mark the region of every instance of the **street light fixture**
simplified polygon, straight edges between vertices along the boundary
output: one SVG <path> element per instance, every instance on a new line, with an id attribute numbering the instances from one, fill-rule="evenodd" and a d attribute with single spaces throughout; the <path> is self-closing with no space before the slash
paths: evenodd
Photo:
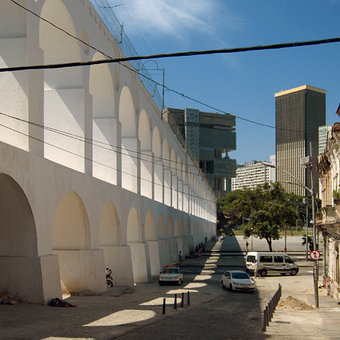
<path id="1" fill-rule="evenodd" d="M 264 165 L 269 167 L 274 168 L 285 173 L 295 180 L 297 182 L 291 182 L 291 184 L 297 185 L 302 187 L 310 193 L 312 197 L 312 210 L 313 232 L 313 250 L 317 249 L 316 248 L 316 234 L 315 211 L 315 194 L 314 190 L 312 170 L 313 170 L 313 161 L 311 156 L 308 156 L 301 159 L 301 165 L 311 170 L 311 188 L 308 188 L 305 184 L 301 183 L 299 179 L 285 170 L 281 169 L 274 165 L 269 163 L 261 163 Z M 318 259 L 314 263 L 313 272 L 314 290 L 315 304 L 316 308 L 319 308 L 318 278 L 319 274 L 318 267 Z M 306 241 L 308 244 L 308 234 Z"/>

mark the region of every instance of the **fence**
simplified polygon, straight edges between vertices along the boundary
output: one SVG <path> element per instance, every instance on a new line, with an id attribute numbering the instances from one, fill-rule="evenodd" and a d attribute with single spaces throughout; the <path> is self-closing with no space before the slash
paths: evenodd
<path id="1" fill-rule="evenodd" d="M 272 318 L 276 307 L 282 295 L 282 287 L 280 283 L 278 286 L 278 289 L 274 295 L 269 302 L 264 311 L 263 325 L 262 330 L 266 332 L 266 328 L 269 324 Z"/>

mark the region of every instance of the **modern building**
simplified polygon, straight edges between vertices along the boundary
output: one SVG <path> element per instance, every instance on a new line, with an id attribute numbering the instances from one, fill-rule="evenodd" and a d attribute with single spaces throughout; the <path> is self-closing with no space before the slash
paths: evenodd
<path id="1" fill-rule="evenodd" d="M 236 175 L 236 160 L 230 159 L 229 152 L 237 149 L 236 148 L 235 116 L 228 114 L 209 113 L 200 111 L 196 109 L 186 109 L 166 108 L 163 112 L 163 117 L 168 123 L 179 139 L 193 157 L 196 158 L 200 168 L 205 175 L 214 192 L 217 197 L 224 196 L 231 190 L 231 178 Z"/>
<path id="2" fill-rule="evenodd" d="M 316 165 L 318 153 L 318 127 L 325 125 L 326 117 L 326 91 L 322 89 L 316 88 L 308 85 L 304 85 L 299 87 L 284 91 L 279 92 L 275 94 L 276 102 L 276 151 L 277 173 L 277 181 L 281 182 L 284 188 L 289 192 L 293 192 L 299 195 L 305 195 L 305 190 L 304 185 L 311 189 L 311 172 L 301 165 L 301 159 L 312 154 L 313 159 Z M 318 192 L 318 182 L 316 174 L 316 167 L 314 167 L 313 176 L 313 181 L 315 192 Z"/>
<path id="3" fill-rule="evenodd" d="M 330 125 L 325 125 L 323 126 L 319 126 L 318 133 L 318 154 L 320 155 L 324 152 L 327 145 L 327 137 L 328 131 L 333 127 Z"/>
<path id="4" fill-rule="evenodd" d="M 61 298 L 63 292 L 100 294 L 106 290 L 105 268 L 110 266 L 117 286 L 132 286 L 136 283 L 147 282 L 159 274 L 161 268 L 178 260 L 178 252 L 188 256 L 196 245 L 216 235 L 216 196 L 195 161 L 191 159 L 170 128 L 161 118 L 161 112 L 131 64 L 126 62 L 67 68 L 5 72 L 0 77 L 0 290 L 34 303 L 46 303 L 53 297 Z M 8 68 L 26 65 L 41 65 L 92 61 L 124 57 L 120 42 L 89 0 L 74 1 L 62 0 L 26 0 L 19 3 L 0 0 L 0 68 Z M 118 29 L 118 38 L 121 32 L 120 25 L 115 25 Z"/>
<path id="5" fill-rule="evenodd" d="M 257 161 L 247 162 L 243 165 L 238 166 L 236 170 L 236 177 L 231 179 L 231 191 L 240 190 L 245 188 L 249 188 L 251 189 L 255 188 L 259 185 L 263 184 L 267 182 L 275 182 L 275 172 L 271 165 L 275 165 L 275 155 L 273 159 L 272 155 L 270 162 L 261 161 Z"/>

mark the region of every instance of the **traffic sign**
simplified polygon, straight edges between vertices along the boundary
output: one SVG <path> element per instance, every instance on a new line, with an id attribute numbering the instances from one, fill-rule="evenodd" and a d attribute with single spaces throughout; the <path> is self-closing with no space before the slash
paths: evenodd
<path id="1" fill-rule="evenodd" d="M 319 260 L 320 256 L 320 252 L 317 250 L 312 250 L 310 253 L 310 258 L 314 260 Z"/>

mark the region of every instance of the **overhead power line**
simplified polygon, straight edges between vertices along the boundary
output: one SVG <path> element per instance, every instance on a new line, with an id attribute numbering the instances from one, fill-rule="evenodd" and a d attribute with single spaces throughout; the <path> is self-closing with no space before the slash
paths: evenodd
<path id="1" fill-rule="evenodd" d="M 81 155 L 52 143 L 47 142 L 43 140 L 8 126 L 4 124 L 0 123 L 0 127 L 2 127 L 19 134 L 32 139 L 43 144 L 59 150 L 74 156 L 91 162 L 109 169 L 111 169 L 134 178 L 142 180 L 145 182 L 152 184 L 159 187 L 163 187 L 169 190 L 173 190 L 173 187 L 166 184 L 167 183 L 161 184 L 156 183 L 141 177 L 140 175 L 136 175 L 125 171 L 121 169 L 113 167 L 107 164 L 96 161 L 88 157 Z M 188 196 L 188 198 L 196 198 L 213 203 L 216 202 L 205 197 L 200 196 L 193 193 L 182 193 Z"/>
<path id="2" fill-rule="evenodd" d="M 167 58 L 182 57 L 217 54 L 223 54 L 243 52 L 288 48 L 306 46 L 325 44 L 340 42 L 340 37 L 334 38 L 299 42 L 283 43 L 267 45 L 262 45 L 246 47 L 241 47 L 225 49 L 206 50 L 198 51 L 179 52 L 163 54 L 159 54 L 139 56 L 125 57 L 108 59 L 85 61 L 52 64 L 38 65 L 17 66 L 5 68 L 0 68 L 0 72 L 10 72 L 28 70 L 51 69 L 55 69 L 96 65 L 112 63 L 118 63 L 136 60 L 141 60 L 156 59 Z"/>
<path id="3" fill-rule="evenodd" d="M 118 60 L 113 58 L 104 52 L 68 32 L 50 21 L 44 18 L 20 4 L 14 0 L 9 0 L 14 4 L 38 18 L 49 24 L 55 28 L 61 31 L 70 37 L 84 44 L 90 48 L 101 53 L 110 60 L 102 60 L 101 63 L 110 62 L 115 62 L 144 78 L 149 81 L 153 82 L 158 86 L 162 87 L 168 91 L 176 94 L 191 101 L 211 109 L 217 112 L 228 115 L 231 114 L 204 102 L 187 95 L 176 90 L 170 88 L 165 85 L 160 83 Z M 255 46 L 252 50 L 268 49 L 272 46 L 276 46 L 276 48 L 282 48 L 312 45 L 330 43 L 339 42 L 340 38 L 330 38 L 330 39 L 307 41 L 308 42 L 301 42 L 272 45 Z M 234 114 L 236 118 L 253 124 L 273 129 L 277 128 L 275 126 L 263 123 L 256 121 Z M 222 53 L 222 51 L 229 51 L 224 53 L 240 52 L 244 52 L 246 48 L 236 48 L 232 49 L 210 50 L 211 51 L 218 51 L 215 53 Z M 6 69 L 0 69 L 0 72 L 8 72 L 11 70 L 8 68 Z M 132 57 L 141 59 L 143 58 L 147 58 L 151 59 L 151 56 L 145 56 L 143 57 Z M 196 53 L 204 54 L 204 50 Z M 184 53 L 195 53 L 193 52 L 181 52 Z M 250 52 L 251 48 L 248 48 Z M 79 66 L 85 66 L 84 64 Z M 63 65 L 61 64 L 55 64 L 58 65 Z M 286 46 L 289 44 L 291 46 Z M 167 56 L 163 54 L 162 56 Z M 18 69 L 14 71 L 18 71 Z"/>

